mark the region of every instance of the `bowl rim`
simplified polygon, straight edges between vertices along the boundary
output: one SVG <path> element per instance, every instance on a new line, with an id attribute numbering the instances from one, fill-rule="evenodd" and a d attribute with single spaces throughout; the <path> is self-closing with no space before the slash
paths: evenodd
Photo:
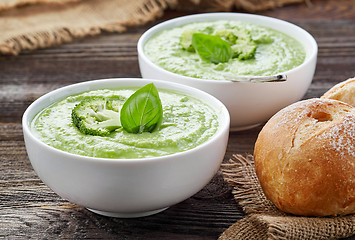
<path id="1" fill-rule="evenodd" d="M 79 160 L 96 162 L 109 163 L 138 164 L 160 161 L 165 161 L 177 157 L 182 157 L 191 153 L 198 151 L 222 137 L 225 132 L 229 132 L 230 124 L 230 115 L 225 105 L 219 100 L 210 94 L 196 88 L 181 84 L 160 80 L 144 78 L 107 78 L 103 79 L 96 79 L 72 84 L 55 89 L 39 97 L 28 106 L 24 112 L 22 118 L 22 122 L 23 134 L 27 136 L 37 144 L 50 151 L 63 155 L 63 157 L 68 157 Z M 82 87 L 95 85 L 123 82 L 127 82 L 129 81 L 135 83 L 131 86 L 126 87 L 140 87 L 152 82 L 157 84 L 156 88 L 176 91 L 193 97 L 196 95 L 205 99 L 209 99 L 209 103 L 204 102 L 215 109 L 221 109 L 218 115 L 221 120 L 217 132 L 206 141 L 199 145 L 191 149 L 184 151 L 162 156 L 138 158 L 106 158 L 86 156 L 67 152 L 48 145 L 36 137 L 30 127 L 31 123 L 37 114 L 41 112 L 45 108 L 56 102 L 69 96 L 87 91 L 98 89 L 105 89 L 105 87 L 96 87 L 89 89 L 83 89 L 74 93 L 69 90 L 78 89 Z M 187 93 L 182 91 L 187 89 Z M 61 97 L 57 97 L 59 93 Z M 29 117 L 32 113 L 33 117 Z M 169 86 L 173 88 L 166 88 Z M 49 104 L 48 100 L 51 100 Z"/>
<path id="2" fill-rule="evenodd" d="M 247 84 L 250 82 L 234 82 L 227 80 L 219 79 L 221 80 L 211 79 L 204 79 L 186 76 L 171 72 L 159 66 L 151 61 L 147 56 L 144 51 L 144 46 L 147 41 L 155 34 L 163 30 L 191 23 L 191 20 L 200 21 L 198 22 L 214 21 L 222 17 L 236 17 L 235 21 L 239 17 L 249 19 L 258 19 L 265 20 L 269 22 L 275 22 L 278 24 L 288 25 L 288 26 L 293 28 L 302 33 L 307 39 L 311 43 L 309 47 L 311 51 L 308 57 L 307 54 L 303 63 L 289 70 L 283 72 L 277 73 L 287 75 L 310 63 L 313 59 L 317 57 L 318 51 L 318 46 L 316 41 L 312 35 L 308 32 L 302 28 L 293 23 L 287 21 L 272 17 L 255 14 L 245 13 L 221 12 L 216 12 L 214 13 L 201 13 L 188 15 L 175 18 L 159 23 L 150 28 L 142 34 L 137 43 L 137 50 L 139 58 L 141 58 L 150 66 L 148 67 L 154 68 L 166 74 L 186 80 L 204 83 L 209 82 L 216 84 Z M 284 32 L 269 26 L 267 26 L 281 32 Z M 301 43 L 306 50 L 306 46 Z M 265 27 L 265 24 L 259 24 Z M 245 21 L 243 18 L 241 21 Z M 298 39 L 295 40 L 299 41 Z"/>

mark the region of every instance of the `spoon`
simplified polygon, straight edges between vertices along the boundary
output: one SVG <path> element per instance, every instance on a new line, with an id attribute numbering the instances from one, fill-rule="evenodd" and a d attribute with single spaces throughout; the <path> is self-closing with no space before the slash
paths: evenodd
<path id="1" fill-rule="evenodd" d="M 282 82 L 287 80 L 287 76 L 282 74 L 270 76 L 246 76 L 242 75 L 238 76 L 236 75 L 226 74 L 222 76 L 224 77 L 224 79 L 234 82 Z"/>

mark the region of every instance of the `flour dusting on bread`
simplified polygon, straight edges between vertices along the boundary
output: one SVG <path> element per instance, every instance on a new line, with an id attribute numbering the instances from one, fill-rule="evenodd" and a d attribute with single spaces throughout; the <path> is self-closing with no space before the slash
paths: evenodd
<path id="1" fill-rule="evenodd" d="M 326 99 L 332 99 L 341 101 L 349 104 L 354 107 L 355 107 L 355 77 L 339 83 L 334 86 L 325 93 L 324 94 L 321 98 Z"/>
<path id="2" fill-rule="evenodd" d="M 283 109 L 277 113 L 268 121 L 259 134 L 255 144 L 254 153 L 255 167 L 260 183 L 265 194 L 279 209 L 293 214 L 311 216 L 327 216 L 351 214 L 355 213 L 355 108 L 348 104 L 339 100 L 314 98 L 295 103 Z"/>

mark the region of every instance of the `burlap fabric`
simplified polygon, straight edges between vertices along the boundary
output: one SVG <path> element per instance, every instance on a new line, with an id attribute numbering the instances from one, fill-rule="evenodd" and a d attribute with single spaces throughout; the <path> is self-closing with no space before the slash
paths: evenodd
<path id="1" fill-rule="evenodd" d="M 220 236 L 219 240 L 246 239 L 305 239 L 336 239 L 348 237 L 355 235 L 355 215 L 342 216 L 336 217 L 304 217 L 287 214 L 277 209 L 264 195 L 257 177 L 254 166 L 254 161 L 251 155 L 245 157 L 240 155 L 235 155 L 230 159 L 229 163 L 223 164 L 221 170 L 225 181 L 233 187 L 233 194 L 237 203 L 241 205 L 246 214 L 245 218 L 237 222 L 230 227 Z"/>
<path id="2" fill-rule="evenodd" d="M 235 7 L 239 9 L 244 9 L 248 11 L 254 11 L 276 7 L 286 4 L 305 1 L 306 0 L 191 0 L 0 0 L 0 53 L 16 55 L 22 51 L 48 47 L 71 41 L 76 38 L 96 35 L 104 31 L 111 32 L 121 32 L 126 31 L 127 27 L 141 25 L 155 19 L 163 14 L 164 10 L 168 8 L 175 9 L 186 9 L 200 11 L 228 11 Z"/>

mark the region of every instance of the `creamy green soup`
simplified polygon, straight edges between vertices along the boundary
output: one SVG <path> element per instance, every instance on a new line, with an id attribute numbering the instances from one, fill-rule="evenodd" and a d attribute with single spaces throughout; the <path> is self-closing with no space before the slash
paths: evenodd
<path id="1" fill-rule="evenodd" d="M 161 156 L 185 151 L 196 147 L 211 138 L 216 132 L 219 126 L 218 117 L 215 111 L 210 106 L 195 98 L 176 92 L 163 90 L 159 90 L 159 93 L 163 108 L 163 120 L 159 130 L 137 134 L 127 132 L 121 128 L 117 129 L 107 136 L 100 136 L 86 135 L 80 132 L 77 127 L 73 124 L 71 116 L 72 110 L 78 103 L 87 98 L 94 96 L 100 96 L 111 98 L 121 99 L 123 104 L 128 97 L 134 93 L 136 89 L 126 88 L 128 89 L 107 89 L 90 91 L 81 94 L 68 97 L 42 110 L 33 120 L 31 124 L 31 129 L 38 138 L 45 143 L 53 147 L 70 153 L 94 157 L 109 158 L 139 158 Z"/>
<path id="2" fill-rule="evenodd" d="M 248 23 L 237 21 L 222 21 L 192 23 L 175 28 L 165 30 L 155 35 L 148 40 L 144 47 L 144 52 L 152 62 L 167 70 L 181 75 L 198 78 L 219 80 L 224 79 L 226 74 L 264 76 L 278 74 L 296 67 L 303 63 L 306 55 L 303 47 L 300 42 L 290 36 L 270 28 Z M 230 43 L 232 38 L 236 47 L 242 51 L 250 47 L 245 40 L 246 38 L 250 39 L 249 43 L 256 47 L 253 57 L 248 59 L 241 59 L 241 57 L 233 57 L 227 62 L 219 63 L 215 63 L 203 60 L 195 51 L 189 51 L 188 47 L 184 46 L 186 37 L 191 32 L 195 32 L 218 36 Z"/>

